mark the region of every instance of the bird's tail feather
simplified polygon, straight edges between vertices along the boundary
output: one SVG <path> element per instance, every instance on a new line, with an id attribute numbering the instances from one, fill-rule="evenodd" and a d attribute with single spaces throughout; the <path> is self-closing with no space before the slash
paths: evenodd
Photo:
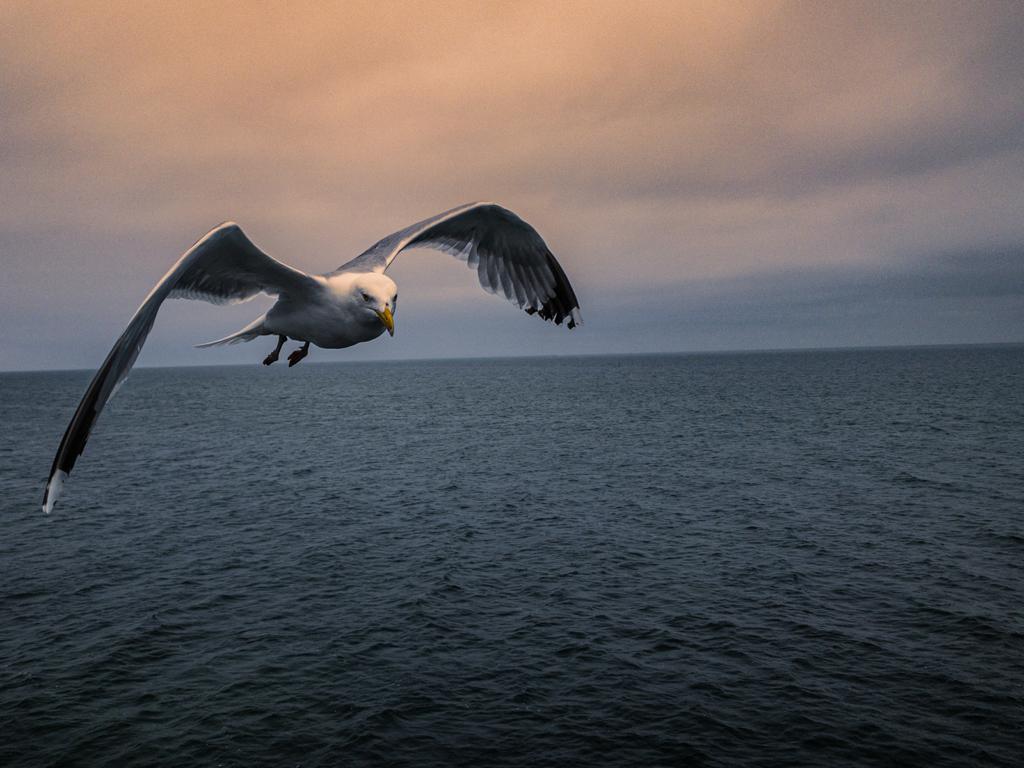
<path id="1" fill-rule="evenodd" d="M 267 333 L 264 328 L 265 315 L 258 318 L 248 325 L 240 330 L 234 333 L 220 339 L 195 345 L 198 348 L 206 348 L 210 347 L 251 341 L 256 338 Z"/>

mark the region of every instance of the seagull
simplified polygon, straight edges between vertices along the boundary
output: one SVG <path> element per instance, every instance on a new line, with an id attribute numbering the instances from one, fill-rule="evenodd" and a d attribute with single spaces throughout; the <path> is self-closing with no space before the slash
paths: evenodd
<path id="1" fill-rule="evenodd" d="M 261 336 L 276 336 L 275 349 L 261 362 L 269 366 L 278 360 L 282 347 L 290 338 L 302 344 L 288 356 L 289 368 L 308 356 L 310 344 L 329 349 L 344 348 L 388 334 L 394 336 L 398 295 L 396 283 L 384 273 L 404 250 L 427 247 L 449 253 L 476 270 L 481 286 L 488 292 L 501 294 L 528 313 L 571 329 L 582 323 L 578 299 L 563 269 L 536 230 L 512 212 L 496 204 L 479 202 L 459 206 L 396 231 L 332 272 L 311 275 L 276 260 L 256 247 L 237 224 L 228 221 L 214 228 L 186 251 L 149 293 L 91 381 L 62 438 L 49 475 L 41 506 L 49 515 L 103 408 L 127 377 L 142 348 L 165 298 L 199 299 L 219 305 L 247 301 L 261 292 L 278 298 L 274 306 L 237 332 L 198 347 L 207 347 L 251 341 Z"/>

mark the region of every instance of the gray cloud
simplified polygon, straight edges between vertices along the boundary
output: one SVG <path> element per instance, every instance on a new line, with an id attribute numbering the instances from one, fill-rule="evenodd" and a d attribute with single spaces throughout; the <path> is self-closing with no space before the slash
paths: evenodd
<path id="1" fill-rule="evenodd" d="M 821 343 L 898 342 L 911 312 L 917 342 L 1022 337 L 1012 306 L 1016 245 L 1024 242 L 1024 17 L 1015 3 L 869 3 L 555 4 L 537 2 L 506 6 L 448 5 L 304 9 L 222 4 L 202 9 L 126 4 L 106 11 L 39 4 L 0 7 L 0 259 L 1 366 L 12 368 L 92 366 L 157 276 L 201 232 L 224 218 L 237 219 L 266 250 L 309 270 L 328 270 L 394 228 L 467 199 L 498 199 L 537 224 L 577 283 L 588 322 L 582 333 L 567 335 L 523 318 L 477 291 L 471 275 L 436 256 L 412 256 L 395 271 L 403 289 L 403 316 L 418 320 L 394 342 L 344 356 L 656 350 Z M 249 318 L 253 308 L 167 307 L 142 363 L 199 362 L 179 339 L 202 340 Z M 242 347 L 215 359 L 246 361 L 254 353 Z M 663 312 L 656 324 L 645 319 L 655 298 Z M 1001 251 L 1009 260 L 994 273 L 991 261 Z M 815 290 L 831 299 L 813 304 Z"/>

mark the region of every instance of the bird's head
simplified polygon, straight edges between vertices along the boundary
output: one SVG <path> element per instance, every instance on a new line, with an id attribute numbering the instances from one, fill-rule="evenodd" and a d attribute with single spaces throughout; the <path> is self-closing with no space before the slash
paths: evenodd
<path id="1" fill-rule="evenodd" d="M 381 273 L 366 273 L 359 275 L 353 284 L 352 297 L 361 310 L 373 314 L 386 329 L 390 335 L 394 336 L 394 314 L 397 310 L 397 286 L 392 279 Z"/>

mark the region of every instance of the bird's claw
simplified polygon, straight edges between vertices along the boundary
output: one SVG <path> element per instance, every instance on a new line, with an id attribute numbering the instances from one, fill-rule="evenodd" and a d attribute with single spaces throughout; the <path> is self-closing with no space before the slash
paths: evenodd
<path id="1" fill-rule="evenodd" d="M 288 364 L 290 368 L 302 360 L 308 354 L 307 350 L 300 348 L 289 354 L 288 359 Z"/>
<path id="2" fill-rule="evenodd" d="M 268 366 L 279 360 L 279 356 L 277 352 L 271 352 L 263 361 L 263 365 Z"/>

